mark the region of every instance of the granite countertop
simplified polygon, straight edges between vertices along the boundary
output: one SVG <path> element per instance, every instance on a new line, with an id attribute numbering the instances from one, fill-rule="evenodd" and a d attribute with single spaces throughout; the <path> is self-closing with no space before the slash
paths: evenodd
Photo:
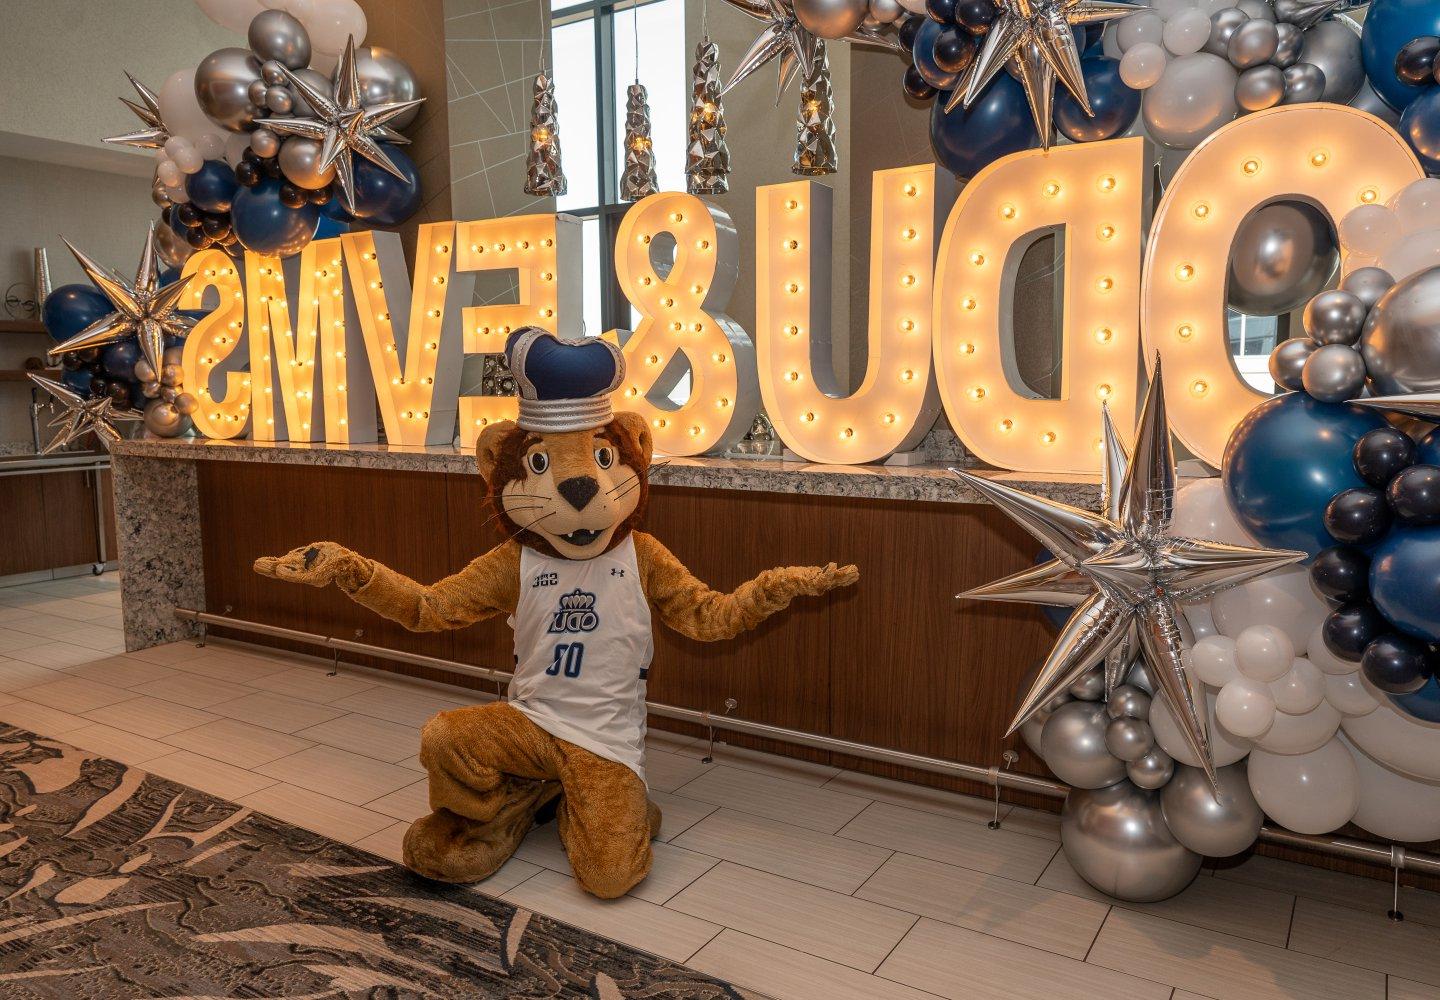
<path id="1" fill-rule="evenodd" d="M 943 464 L 900 466 L 869 465 L 859 466 L 822 465 L 793 460 L 698 457 L 676 458 L 657 457 L 649 475 L 653 485 L 879 499 L 973 503 L 985 502 L 979 494 L 962 484 Z M 122 440 L 111 447 L 112 456 L 194 461 L 207 460 L 450 473 L 475 473 L 474 453 L 450 446 L 410 447 L 373 444 L 336 445 L 192 438 Z M 971 471 L 1026 491 L 1090 509 L 1099 508 L 1099 476 L 1063 475 L 1040 476 L 975 467 Z"/>

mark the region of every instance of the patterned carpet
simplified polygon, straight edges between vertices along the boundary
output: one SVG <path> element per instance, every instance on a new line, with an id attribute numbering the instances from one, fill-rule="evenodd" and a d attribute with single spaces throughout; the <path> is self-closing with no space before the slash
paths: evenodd
<path id="1" fill-rule="evenodd" d="M 691 970 L 470 890 L 425 881 L 381 859 L 186 787 L 0 723 L 0 995 L 9 1000 L 36 998 L 211 1000 L 252 998 L 404 1000 L 433 997 L 737 1000 L 742 993 Z"/>

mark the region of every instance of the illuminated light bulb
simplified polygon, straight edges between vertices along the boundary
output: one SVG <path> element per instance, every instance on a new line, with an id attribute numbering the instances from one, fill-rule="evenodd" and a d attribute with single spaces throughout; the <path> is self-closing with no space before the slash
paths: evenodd
<path id="1" fill-rule="evenodd" d="M 1097 231 L 1097 237 L 1102 241 L 1108 241 L 1115 236 L 1116 231 L 1113 225 L 1106 224 L 1099 227 Z"/>
<path id="2" fill-rule="evenodd" d="M 1188 263 L 1184 263 L 1176 267 L 1175 274 L 1178 280 L 1187 281 L 1194 277 L 1195 271 L 1194 266 Z"/>
<path id="3" fill-rule="evenodd" d="M 1048 431 L 1040 434 L 1040 439 L 1041 443 L 1046 445 L 1054 443 L 1057 438 L 1056 434 L 1052 431 Z"/>
<path id="4" fill-rule="evenodd" d="M 426 376 L 421 379 L 422 383 L 428 385 L 433 384 L 434 380 L 433 377 Z"/>
<path id="5" fill-rule="evenodd" d="M 1202 379 L 1197 379 L 1191 383 L 1190 390 L 1192 394 L 1198 397 L 1205 395 L 1209 388 L 1208 383 Z"/>
<path id="6" fill-rule="evenodd" d="M 448 244 L 443 244 L 443 243 L 436 246 L 436 251 L 440 253 L 448 253 L 450 248 Z"/>
<path id="7" fill-rule="evenodd" d="M 1107 384 L 1102 384 L 1097 386 L 1096 393 L 1097 397 L 1103 400 L 1108 399 L 1113 393 L 1113 389 L 1111 385 Z"/>
<path id="8" fill-rule="evenodd" d="M 494 249 L 498 252 L 505 252 L 507 249 L 506 243 L 501 242 L 494 244 Z"/>
<path id="9" fill-rule="evenodd" d="M 660 359 L 659 354 L 650 354 L 646 360 L 647 364 L 654 366 L 659 363 Z"/>
<path id="10" fill-rule="evenodd" d="M 1001 217 L 1007 220 L 1013 220 L 1017 215 L 1017 211 L 1014 205 L 1007 203 L 1001 206 L 999 210 Z"/>
<path id="11" fill-rule="evenodd" d="M 550 281 L 554 280 L 554 272 L 545 271 L 547 272 L 542 272 L 540 276 L 542 280 L 546 281 Z"/>
<path id="12" fill-rule="evenodd" d="M 912 227 L 907 227 L 901 231 L 902 238 L 906 240 L 912 240 L 916 238 L 918 234 L 917 230 Z"/>
<path id="13" fill-rule="evenodd" d="M 679 332 L 683 330 L 683 325 L 680 321 L 675 321 L 671 323 L 671 329 L 676 332 Z"/>
<path id="14" fill-rule="evenodd" d="M 786 209 L 793 211 L 799 208 L 799 201 L 794 199 L 789 199 L 786 203 Z"/>
<path id="15" fill-rule="evenodd" d="M 698 284 L 693 285 L 691 289 L 692 293 L 698 295 L 702 294 L 703 290 L 703 286 L 697 283 Z"/>
<path id="16" fill-rule="evenodd" d="M 651 236 L 648 234 L 642 234 L 638 237 L 638 241 L 643 245 L 648 245 L 651 241 Z"/>
<path id="17" fill-rule="evenodd" d="M 1252 158 L 1244 161 L 1241 168 L 1243 173 L 1248 176 L 1254 176 L 1260 171 L 1261 165 L 1258 160 Z"/>
<path id="18" fill-rule="evenodd" d="M 684 215 L 680 212 L 672 212 L 669 217 L 671 222 L 678 224 L 684 222 Z"/>
<path id="19" fill-rule="evenodd" d="M 905 383 L 908 383 L 914 380 L 915 374 L 912 369 L 903 369 L 900 374 L 900 380 Z"/>
<path id="20" fill-rule="evenodd" d="M 1378 198 L 1378 192 L 1373 188 L 1366 188 L 1361 191 L 1359 195 L 1359 200 L 1365 204 L 1370 204 L 1375 202 Z"/>
<path id="21" fill-rule="evenodd" d="M 1061 190 L 1061 185 L 1055 181 L 1049 181 L 1044 185 L 1043 192 L 1046 197 L 1053 198 L 1057 196 Z"/>
<path id="22" fill-rule="evenodd" d="M 907 333 L 912 332 L 916 327 L 915 321 L 907 318 L 900 321 L 899 326 L 900 330 Z"/>
<path id="23" fill-rule="evenodd" d="M 718 364 L 724 364 L 728 359 L 727 355 L 723 353 L 717 352 L 712 354 L 712 359 Z"/>
<path id="24" fill-rule="evenodd" d="M 388 322 L 390 318 L 390 314 L 387 312 L 384 312 L 377 314 L 377 320 L 384 322 Z"/>
<path id="25" fill-rule="evenodd" d="M 794 239 L 788 239 L 783 244 L 784 249 L 791 251 L 796 251 L 799 247 L 799 241 Z"/>
<path id="26" fill-rule="evenodd" d="M 806 411 L 802 416 L 803 420 L 808 423 L 813 423 L 816 419 L 816 414 L 812 411 Z"/>
<path id="27" fill-rule="evenodd" d="M 969 257 L 970 263 L 975 266 L 982 266 L 985 262 L 985 255 L 977 251 L 971 253 Z"/>
<path id="28" fill-rule="evenodd" d="M 854 428 L 846 427 L 839 432 L 839 438 L 847 440 L 854 437 Z"/>
<path id="29" fill-rule="evenodd" d="M 1113 339 L 1114 335 L 1113 330 L 1107 327 L 1103 327 L 1096 330 L 1094 333 L 1095 340 L 1100 343 L 1108 343 Z"/>
<path id="30" fill-rule="evenodd" d="M 674 307 L 674 299 L 670 297 L 666 297 L 661 299 L 661 304 L 666 307 Z"/>
<path id="31" fill-rule="evenodd" d="M 791 294 L 797 294 L 800 290 L 800 284 L 792 282 L 786 286 L 786 290 Z"/>
<path id="32" fill-rule="evenodd" d="M 371 281 L 368 286 L 373 290 L 377 290 L 382 287 L 380 281 Z M 266 298 L 262 295 L 261 299 L 263 302 Z"/>
<path id="33" fill-rule="evenodd" d="M 640 280 L 642 285 L 647 287 L 653 284 L 653 278 L 647 275 L 646 276 L 642 276 Z"/>
<path id="34" fill-rule="evenodd" d="M 697 240 L 695 245 L 698 250 L 704 251 L 710 249 L 710 241 L 703 239 Z"/>
<path id="35" fill-rule="evenodd" d="M 397 345 L 390 343 L 385 345 L 385 349 L 387 353 L 396 353 L 397 349 Z"/>
<path id="36" fill-rule="evenodd" d="M 788 371 L 785 376 L 786 380 L 793 383 L 798 382 L 800 378 L 800 374 L 797 370 Z"/>
<path id="37" fill-rule="evenodd" d="M 977 386 L 971 389 L 968 394 L 971 399 L 978 401 L 984 399 L 987 394 L 986 390 L 983 387 Z"/>
<path id="38" fill-rule="evenodd" d="M 696 333 L 702 332 L 704 328 L 703 323 L 697 322 L 692 325 L 692 331 Z"/>
<path id="39" fill-rule="evenodd" d="M 444 285 L 446 280 L 444 275 L 436 275 L 433 280 L 437 286 Z"/>
<path id="40" fill-rule="evenodd" d="M 1097 186 L 1101 192 L 1111 192 L 1115 190 L 1117 186 L 1117 181 L 1115 177 L 1111 175 L 1105 175 L 1098 179 Z"/>
<path id="41" fill-rule="evenodd" d="M 963 343 L 958 347 L 958 352 L 963 355 L 971 355 L 975 353 L 976 348 L 973 343 Z"/>
<path id="42" fill-rule="evenodd" d="M 636 386 L 632 386 L 626 390 L 626 397 L 633 398 L 639 395 L 639 390 Z"/>
<path id="43" fill-rule="evenodd" d="M 1210 211 L 1210 206 L 1204 202 L 1199 202 L 1194 205 L 1192 209 L 1192 213 L 1195 218 L 1201 220 L 1208 218 Z"/>
<path id="44" fill-rule="evenodd" d="M 1194 328 L 1189 324 L 1181 324 L 1176 331 L 1178 337 L 1183 340 L 1188 340 L 1194 335 Z"/>
<path id="45" fill-rule="evenodd" d="M 1013 429 L 1014 425 L 1013 421 L 1009 419 L 1003 419 L 997 423 L 997 429 L 1002 432 L 1007 433 Z"/>
<path id="46" fill-rule="evenodd" d="M 538 313 L 544 318 L 550 318 L 554 316 L 554 310 L 548 306 L 541 309 Z"/>
<path id="47" fill-rule="evenodd" d="M 1110 292 L 1114 287 L 1114 279 L 1108 276 L 1104 276 L 1097 280 L 1096 285 L 1097 289 L 1102 292 Z"/>
<path id="48" fill-rule="evenodd" d="M 916 275 L 908 273 L 902 276 L 901 281 L 902 286 L 906 287 L 910 287 L 914 286 L 917 280 Z"/>
<path id="49" fill-rule="evenodd" d="M 1328 162 L 1329 156 L 1327 152 L 1323 150 L 1316 150 L 1309 156 L 1309 161 L 1312 166 L 1317 168 L 1322 167 Z"/>
<path id="50" fill-rule="evenodd" d="M 730 398 L 721 396 L 716 400 L 716 407 L 721 409 L 728 408 L 731 404 Z"/>
<path id="51" fill-rule="evenodd" d="M 441 310 L 437 309 L 433 309 L 428 312 L 429 316 L 433 318 L 438 318 L 442 315 Z"/>
<path id="52" fill-rule="evenodd" d="M 794 324 L 785 327 L 785 333 L 790 336 L 798 336 L 800 332 L 800 328 Z"/>
<path id="53" fill-rule="evenodd" d="M 662 429 L 668 426 L 668 420 L 658 417 L 651 422 L 653 426 L 658 429 Z"/>
<path id="54" fill-rule="evenodd" d="M 547 237 L 541 241 L 543 247 L 548 248 L 552 247 L 554 244 L 553 238 Z"/>
<path id="55" fill-rule="evenodd" d="M 480 254 L 484 252 L 484 247 L 478 244 L 472 243 L 469 248 L 472 253 Z"/>
<path id="56" fill-rule="evenodd" d="M 346 383 L 341 383 L 336 386 L 336 391 L 342 393 L 346 392 Z"/>
<path id="57" fill-rule="evenodd" d="M 967 311 L 972 311 L 976 309 L 978 305 L 978 303 L 976 299 L 972 297 L 966 297 L 961 300 L 961 307 Z"/>
<path id="58" fill-rule="evenodd" d="M 882 423 L 888 425 L 892 425 L 896 422 L 897 418 L 895 414 L 891 412 L 887 412 L 882 417 Z"/>
<path id="59" fill-rule="evenodd" d="M 527 240 L 522 240 L 519 245 L 521 249 L 528 251 L 531 247 L 531 243 Z"/>
<path id="60" fill-rule="evenodd" d="M 338 418 L 338 423 L 340 426 L 344 426 L 348 424 L 348 420 L 344 417 Z"/>

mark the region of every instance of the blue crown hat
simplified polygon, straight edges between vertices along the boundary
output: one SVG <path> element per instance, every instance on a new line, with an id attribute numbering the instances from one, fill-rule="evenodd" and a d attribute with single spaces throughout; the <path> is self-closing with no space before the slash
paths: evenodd
<path id="1" fill-rule="evenodd" d="M 519 428 L 548 434 L 578 431 L 604 426 L 613 418 L 611 395 L 622 383 L 625 372 L 623 355 L 617 346 L 603 340 L 563 341 L 547 330 L 531 326 L 517 330 L 506 340 L 506 358 L 519 390 Z"/>

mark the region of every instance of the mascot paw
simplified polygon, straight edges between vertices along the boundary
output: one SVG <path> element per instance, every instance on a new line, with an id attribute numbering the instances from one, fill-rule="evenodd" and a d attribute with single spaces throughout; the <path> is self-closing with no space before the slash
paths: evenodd
<path id="1" fill-rule="evenodd" d="M 485 879 L 502 865 L 513 850 L 513 844 L 507 849 L 499 849 L 484 837 L 484 825 L 467 819 L 443 808 L 413 822 L 404 838 L 402 855 L 405 866 L 417 874 L 436 881 L 452 883 L 473 883 Z"/>
<path id="2" fill-rule="evenodd" d="M 832 562 L 823 567 L 809 567 L 801 581 L 801 592 L 810 596 L 819 596 L 838 588 L 854 585 L 859 579 L 859 569 L 853 565 L 839 566 Z"/>
<path id="3" fill-rule="evenodd" d="M 298 548 L 282 556 L 258 558 L 253 565 L 254 570 L 261 575 L 291 582 L 302 583 L 317 587 L 324 587 L 338 580 L 342 583 L 357 575 L 359 559 L 353 552 L 333 542 L 319 542 Z"/>

